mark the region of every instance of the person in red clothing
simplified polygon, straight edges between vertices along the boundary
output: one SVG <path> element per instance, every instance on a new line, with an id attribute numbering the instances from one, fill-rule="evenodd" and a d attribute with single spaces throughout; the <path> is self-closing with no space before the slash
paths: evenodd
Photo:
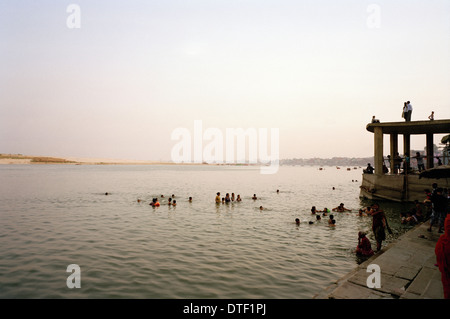
<path id="1" fill-rule="evenodd" d="M 372 256 L 374 253 L 371 247 L 371 245 L 370 240 L 366 237 L 366 233 L 361 231 L 358 234 L 358 244 L 356 250 L 356 254 L 359 255 L 363 256 L 368 257 Z"/>
<path id="2" fill-rule="evenodd" d="M 444 295 L 444 299 L 450 299 L 450 214 L 448 214 L 444 222 L 444 235 L 441 235 L 435 247 L 435 252 L 438 266 L 441 273 L 441 280 L 443 285 Z"/>

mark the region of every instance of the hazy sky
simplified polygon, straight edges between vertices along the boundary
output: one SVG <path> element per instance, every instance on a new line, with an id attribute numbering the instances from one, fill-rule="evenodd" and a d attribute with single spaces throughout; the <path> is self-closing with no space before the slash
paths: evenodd
<path id="1" fill-rule="evenodd" d="M 413 107 L 412 120 L 426 119 L 433 109 L 436 119 L 450 118 L 450 0 L 345 1 L 341 0 L 258 0 L 58 1 L 33 1 L 1 0 L 0 8 L 0 153 L 18 153 L 36 155 L 90 157 L 153 160 L 170 160 L 171 150 L 177 142 L 170 139 L 175 128 L 183 127 L 193 131 L 194 120 L 202 120 L 203 128 L 217 128 L 225 132 L 225 128 L 279 128 L 280 158 L 350 156 L 373 156 L 373 135 L 364 129 L 374 114 L 382 121 L 401 121 L 403 101 L 410 100 Z M 425 137 L 412 138 L 412 148 L 424 149 Z M 79 17 L 67 11 L 69 4 L 76 4 L 80 8 Z"/>

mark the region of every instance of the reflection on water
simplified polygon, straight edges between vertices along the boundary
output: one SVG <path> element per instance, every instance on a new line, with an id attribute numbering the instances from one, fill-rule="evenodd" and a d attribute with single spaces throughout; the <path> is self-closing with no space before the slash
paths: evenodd
<path id="1" fill-rule="evenodd" d="M 0 167 L 2 181 L 0 196 L 0 240 L 0 297 L 5 298 L 309 298 L 354 268 L 360 261 L 354 254 L 359 230 L 365 230 L 374 246 L 370 217 L 356 217 L 357 209 L 371 204 L 358 199 L 361 170 L 337 170 L 332 167 L 321 170 L 315 167 L 281 167 L 276 175 L 261 175 L 259 167 L 173 166 L 4 165 Z M 353 211 L 349 213 L 335 213 L 336 227 L 330 228 L 325 216 L 318 222 L 310 212 L 311 206 L 334 208 L 342 202 Z M 408 228 L 400 224 L 399 213 L 409 207 L 394 203 L 381 203 L 396 237 Z M 81 268 L 81 289 L 68 289 L 66 267 L 75 263 Z M 217 192 L 241 194 L 242 202 L 215 205 L 214 199 Z M 162 206 L 153 209 L 148 203 L 157 196 Z M 174 193 L 177 207 L 168 206 L 168 199 Z M 295 217 L 301 220 L 300 226 L 295 224 Z M 252 200 L 253 193 L 257 195 L 258 200 Z M 388 235 L 388 242 L 394 238 Z"/>

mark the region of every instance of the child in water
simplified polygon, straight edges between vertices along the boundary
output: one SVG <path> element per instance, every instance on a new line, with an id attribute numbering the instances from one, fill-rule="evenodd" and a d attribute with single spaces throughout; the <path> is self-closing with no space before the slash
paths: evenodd
<path id="1" fill-rule="evenodd" d="M 238 193 L 236 200 L 238 202 L 240 202 L 242 200 L 239 194 Z"/>
<path id="2" fill-rule="evenodd" d="M 173 200 L 173 202 L 172 206 L 176 206 L 176 200 Z"/>

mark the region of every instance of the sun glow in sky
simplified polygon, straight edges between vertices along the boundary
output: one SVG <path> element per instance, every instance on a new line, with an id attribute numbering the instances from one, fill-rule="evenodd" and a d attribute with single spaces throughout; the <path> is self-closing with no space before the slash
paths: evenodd
<path id="1" fill-rule="evenodd" d="M 373 156 L 373 135 L 364 128 L 374 115 L 382 121 L 401 121 L 402 102 L 410 100 L 413 107 L 412 120 L 426 119 L 433 110 L 437 119 L 450 119 L 450 0 L 399 0 L 395 1 L 327 0 L 263 0 L 67 1 L 21 1 L 3 0 L 0 4 L 0 153 L 18 153 L 35 155 L 92 157 L 146 160 L 170 160 L 174 142 L 170 134 L 180 126 L 193 131 L 194 120 L 201 120 L 204 128 L 217 128 L 225 132 L 226 128 L 279 128 L 279 153 L 281 159 L 342 156 L 360 157 Z M 72 11 L 66 10 L 71 3 L 79 7 L 78 27 L 69 27 Z M 424 149 L 424 138 L 412 139 L 412 149 Z"/>

